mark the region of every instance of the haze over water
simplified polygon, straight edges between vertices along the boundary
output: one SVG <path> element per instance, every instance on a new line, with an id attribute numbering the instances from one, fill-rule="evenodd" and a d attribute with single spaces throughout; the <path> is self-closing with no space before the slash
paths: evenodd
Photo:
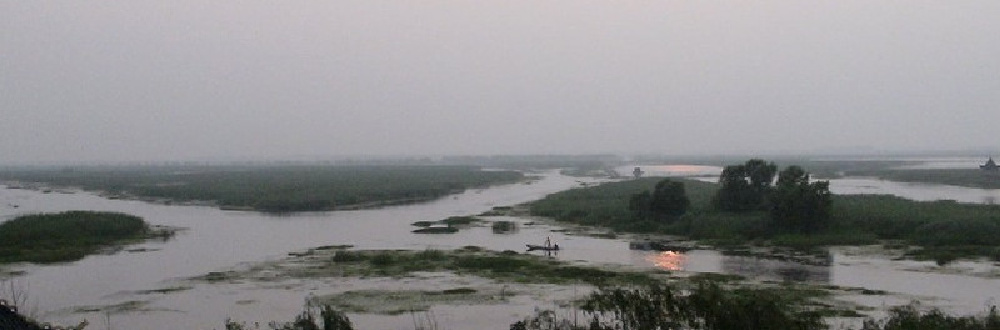
<path id="1" fill-rule="evenodd" d="M 561 154 L 679 154 L 870 153 L 923 150 L 972 150 L 984 154 L 1000 152 L 996 137 L 1000 98 L 1000 40 L 994 32 L 1000 30 L 1000 3 L 990 0 L 951 2 L 919 1 L 768 1 L 764 2 L 644 1 L 468 1 L 281 3 L 254 1 L 235 3 L 137 0 L 83 3 L 0 0 L 0 164 L 93 161 L 157 161 L 325 158 L 348 155 Z"/>

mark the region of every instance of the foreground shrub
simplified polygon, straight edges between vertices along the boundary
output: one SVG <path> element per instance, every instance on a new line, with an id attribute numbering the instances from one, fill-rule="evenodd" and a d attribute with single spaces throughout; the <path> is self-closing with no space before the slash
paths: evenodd
<path id="1" fill-rule="evenodd" d="M 936 309 L 925 312 L 920 312 L 915 305 L 909 305 L 892 309 L 889 317 L 881 322 L 871 321 L 866 321 L 862 330 L 1000 330 L 1000 313 L 995 305 L 991 308 L 987 315 L 978 317 L 974 316 L 950 316 Z"/>
<path id="2" fill-rule="evenodd" d="M 818 314 L 794 308 L 792 302 L 765 290 L 725 290 L 714 282 L 706 281 L 689 291 L 677 289 L 667 285 L 653 285 L 640 289 L 607 289 L 594 293 L 587 301 L 583 309 L 593 314 L 595 318 L 589 329 L 719 329 L 753 329 L 766 330 L 825 329 Z"/>

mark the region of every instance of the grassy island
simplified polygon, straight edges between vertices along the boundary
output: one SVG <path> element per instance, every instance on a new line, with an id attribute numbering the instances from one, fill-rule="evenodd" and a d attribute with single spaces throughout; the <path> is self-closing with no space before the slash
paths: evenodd
<path id="1" fill-rule="evenodd" d="M 0 179 L 73 187 L 102 192 L 113 198 L 136 198 L 174 202 L 211 201 L 225 209 L 277 212 L 320 211 L 366 208 L 426 201 L 472 188 L 501 183 L 513 183 L 524 179 L 523 173 L 513 171 L 485 171 L 473 166 L 201 166 L 150 167 L 91 167 L 52 169 L 25 169 L 0 172 Z"/>
<path id="2" fill-rule="evenodd" d="M 939 184 L 977 188 L 990 189 L 1000 189 L 1000 174 L 993 172 L 989 172 L 978 169 L 912 169 L 908 170 L 859 171 L 850 173 L 853 175 L 878 177 L 885 180 Z"/>
<path id="3" fill-rule="evenodd" d="M 583 225 L 606 227 L 621 232 L 648 233 L 678 235 L 719 245 L 761 244 L 793 247 L 805 249 L 828 245 L 855 245 L 885 243 L 887 247 L 905 248 L 910 256 L 946 262 L 962 256 L 984 256 L 1000 261 L 1000 236 L 995 235 L 1000 229 L 1000 205 L 963 204 L 950 201 L 923 202 L 883 195 L 831 195 L 829 218 L 824 225 L 809 233 L 787 232 L 769 225 L 769 215 L 767 211 L 730 212 L 719 210 L 712 202 L 720 188 L 719 184 L 680 179 L 671 180 L 683 182 L 690 205 L 682 216 L 664 219 L 653 219 L 638 216 L 630 209 L 630 198 L 636 194 L 652 190 L 663 178 L 648 177 L 640 179 L 607 183 L 602 185 L 559 192 L 531 204 L 531 214 Z"/>
<path id="4" fill-rule="evenodd" d="M 71 211 L 63 213 L 24 215 L 0 224 L 0 263 L 25 262 L 44 263 L 74 261 L 96 252 L 101 248 L 128 240 L 144 238 L 157 234 L 139 217 L 122 213 L 81 211 Z"/>

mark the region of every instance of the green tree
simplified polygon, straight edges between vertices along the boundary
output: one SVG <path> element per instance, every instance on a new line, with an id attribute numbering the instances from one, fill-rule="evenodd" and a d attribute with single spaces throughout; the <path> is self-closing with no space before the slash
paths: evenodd
<path id="1" fill-rule="evenodd" d="M 683 182 L 665 179 L 658 182 L 653 192 L 649 207 L 653 215 L 661 219 L 674 219 L 686 213 L 687 210 L 690 205 L 690 201 L 686 194 Z"/>
<path id="2" fill-rule="evenodd" d="M 757 203 L 762 203 L 767 194 L 771 188 L 774 177 L 777 172 L 777 167 L 773 162 L 769 163 L 759 159 L 752 159 L 747 161 L 744 165 L 745 174 L 749 183 L 750 187 L 754 194 Z"/>
<path id="3" fill-rule="evenodd" d="M 639 219 L 646 219 L 650 217 L 651 204 L 652 196 L 648 190 L 637 194 L 632 194 L 630 198 L 628 208 L 634 218 Z"/>
<path id="4" fill-rule="evenodd" d="M 809 182 L 810 175 L 798 166 L 789 166 L 780 173 L 776 186 L 770 198 L 770 213 L 773 225 L 775 230 L 802 233 L 814 233 L 827 224 L 830 218 L 830 211 L 832 202 L 828 181 Z"/>
<path id="5" fill-rule="evenodd" d="M 715 206 L 723 211 L 740 212 L 758 210 L 764 207 L 766 199 L 770 192 L 772 184 L 777 168 L 773 162 L 769 163 L 759 159 L 751 159 L 741 165 L 731 165 L 724 168 L 719 181 L 721 186 L 715 198 Z"/>

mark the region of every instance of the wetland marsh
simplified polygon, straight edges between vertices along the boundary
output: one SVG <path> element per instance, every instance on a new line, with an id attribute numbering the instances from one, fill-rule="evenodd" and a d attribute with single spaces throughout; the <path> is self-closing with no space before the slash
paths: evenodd
<path id="1" fill-rule="evenodd" d="M 481 249 L 480 253 L 524 252 L 525 244 L 541 244 L 547 237 L 564 248 L 543 260 L 605 271 L 680 278 L 703 273 L 738 275 L 744 282 L 764 284 L 797 283 L 834 292 L 821 299 L 839 309 L 878 315 L 887 307 L 915 300 L 961 314 L 980 313 L 999 297 L 993 290 L 1000 282 L 1000 267 L 993 262 L 959 261 L 938 267 L 933 261 L 896 260 L 898 251 L 876 247 L 831 249 L 829 265 L 819 266 L 698 249 L 667 255 L 654 251 L 629 250 L 629 243 L 646 237 L 560 223 L 541 218 L 519 216 L 506 207 L 536 200 L 549 194 L 605 180 L 570 177 L 547 171 L 530 184 L 518 183 L 475 189 L 428 202 L 371 209 L 278 215 L 246 211 L 224 211 L 211 206 L 157 204 L 134 200 L 108 199 L 89 193 L 55 194 L 19 189 L 0 190 L 4 206 L 0 211 L 5 220 L 20 214 L 85 209 L 122 212 L 143 217 L 152 224 L 188 228 L 168 242 L 141 242 L 115 254 L 94 255 L 72 263 L 53 265 L 19 264 L 7 268 L 20 274 L 15 279 L 30 286 L 32 299 L 39 307 L 41 319 L 71 325 L 85 318 L 94 322 L 109 314 L 115 328 L 171 329 L 179 327 L 203 329 L 219 328 L 226 318 L 252 322 L 286 320 L 300 312 L 304 298 L 313 297 L 343 306 L 359 329 L 414 329 L 414 318 L 429 319 L 451 330 L 503 325 L 533 314 L 535 308 L 555 309 L 565 317 L 572 317 L 573 302 L 588 294 L 594 285 L 583 279 L 566 282 L 543 280 L 528 282 L 442 266 L 421 265 L 402 272 L 377 267 L 347 276 L 291 276 L 309 265 L 298 262 L 302 268 L 281 268 L 312 257 L 349 250 L 340 260 L 362 259 L 366 254 L 438 251 L 447 256 L 466 249 Z M 480 220 L 451 235 L 415 235 L 412 223 L 471 215 Z M 392 308 L 376 309 L 388 294 L 404 302 Z M 492 224 L 500 222 L 516 224 L 517 231 L 498 233 Z M 394 255 L 388 254 L 375 264 L 406 266 Z"/>

